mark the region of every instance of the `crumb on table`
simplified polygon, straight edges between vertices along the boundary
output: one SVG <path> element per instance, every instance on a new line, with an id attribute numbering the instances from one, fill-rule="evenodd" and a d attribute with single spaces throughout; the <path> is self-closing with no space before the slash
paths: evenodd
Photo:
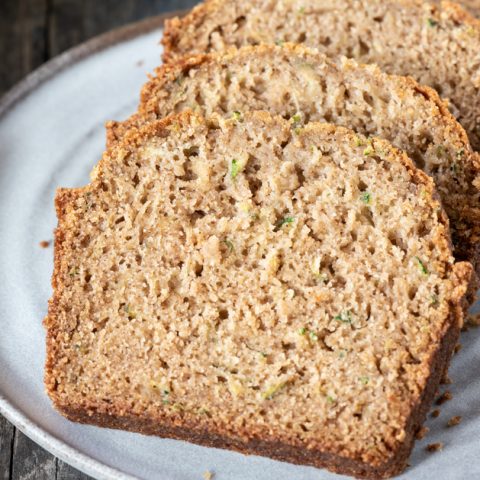
<path id="1" fill-rule="evenodd" d="M 451 400 L 453 397 L 453 396 L 450 391 L 446 391 L 436 400 L 436 404 L 439 405 L 441 405 L 446 402 Z"/>
<path id="2" fill-rule="evenodd" d="M 213 480 L 214 476 L 214 473 L 210 471 L 205 471 L 203 475 L 204 480 Z"/>
<path id="3" fill-rule="evenodd" d="M 459 343 L 455 346 L 454 351 L 455 355 L 456 354 L 462 349 L 462 345 Z"/>
<path id="4" fill-rule="evenodd" d="M 441 451 L 443 448 L 443 443 L 439 442 L 438 443 L 434 443 L 427 445 L 426 449 L 427 451 L 432 453 L 434 452 Z"/>
<path id="5" fill-rule="evenodd" d="M 455 416 L 451 418 L 450 419 L 447 424 L 448 428 L 449 427 L 455 426 L 461 423 L 462 419 L 462 417 L 460 416 Z"/>
<path id="6" fill-rule="evenodd" d="M 436 409 L 431 412 L 431 417 L 436 418 L 440 415 L 440 410 L 438 409 Z"/>
<path id="7" fill-rule="evenodd" d="M 39 244 L 41 248 L 48 248 L 50 245 L 50 241 L 44 240 L 43 240 L 39 242 Z"/>

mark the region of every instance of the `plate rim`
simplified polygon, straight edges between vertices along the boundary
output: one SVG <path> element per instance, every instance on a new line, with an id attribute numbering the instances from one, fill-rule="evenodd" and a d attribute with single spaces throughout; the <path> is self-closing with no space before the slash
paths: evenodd
<path id="1" fill-rule="evenodd" d="M 151 17 L 119 27 L 96 36 L 65 51 L 49 60 L 28 74 L 0 97 L 0 120 L 15 107 L 17 103 L 24 99 L 32 92 L 45 82 L 65 69 L 92 55 L 115 45 L 148 33 L 163 26 L 165 20 L 185 13 L 185 10 L 169 12 Z M 83 453 L 36 424 L 28 416 L 15 406 L 0 392 L 0 413 L 11 423 L 29 438 L 53 455 L 59 458 L 80 471 L 97 479 L 106 480 L 135 480 L 136 477 L 109 466 Z"/>
<path id="2" fill-rule="evenodd" d="M 177 10 L 154 16 L 119 27 L 93 37 L 75 46 L 48 60 L 32 71 L 15 84 L 0 97 L 0 118 L 7 113 L 14 107 L 17 102 L 25 98 L 35 89 L 51 77 L 74 64 L 87 57 L 117 44 L 147 33 L 163 26 L 165 20 L 178 16 L 184 15 L 187 10 Z"/>

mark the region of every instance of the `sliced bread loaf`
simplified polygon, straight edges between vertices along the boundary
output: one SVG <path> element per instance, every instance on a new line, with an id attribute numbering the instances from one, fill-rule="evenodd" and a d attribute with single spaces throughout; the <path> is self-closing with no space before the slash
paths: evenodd
<path id="1" fill-rule="evenodd" d="M 447 220 L 434 191 L 433 182 L 402 153 L 383 140 L 358 136 L 344 128 L 312 123 L 294 133 L 290 122 L 261 113 L 244 115 L 242 121 L 206 120 L 188 113 L 158 121 L 127 133 L 119 144 L 106 153 L 86 188 L 58 191 L 56 202 L 59 222 L 55 237 L 54 293 L 45 322 L 47 332 L 46 387 L 56 407 L 71 420 L 176 438 L 321 467 L 366 478 L 383 478 L 402 470 L 449 359 L 462 321 L 462 301 L 472 270 L 469 263 L 455 263 L 450 251 Z"/>
<path id="2" fill-rule="evenodd" d="M 109 143 L 113 142 L 133 124 L 188 109 L 196 110 L 208 116 L 215 112 L 240 119 L 243 111 L 266 110 L 290 119 L 294 128 L 301 128 L 304 121 L 326 121 L 345 126 L 364 134 L 381 136 L 408 153 L 417 165 L 434 178 L 451 222 L 456 258 L 470 260 L 480 272 L 480 163 L 478 155 L 472 151 L 465 133 L 433 90 L 419 85 L 411 79 L 386 75 L 374 66 L 360 66 L 353 61 L 345 60 L 335 63 L 322 54 L 306 47 L 287 45 L 247 47 L 226 54 L 213 54 L 185 59 L 178 64 L 160 67 L 155 76 L 144 88 L 139 113 L 125 124 L 109 123 Z"/>
<path id="3" fill-rule="evenodd" d="M 343 55 L 368 63 L 375 63 L 388 73 L 412 76 L 421 83 L 434 87 L 442 97 L 449 99 L 452 111 L 466 130 L 474 148 L 480 150 L 480 22 L 453 3 L 443 2 L 441 6 L 416 0 L 248 0 L 239 2 L 234 0 L 208 0 L 182 19 L 176 18 L 167 22 L 164 39 L 165 60 L 170 61 L 185 54 L 222 50 L 231 46 L 289 41 L 308 44 L 332 56 Z"/>

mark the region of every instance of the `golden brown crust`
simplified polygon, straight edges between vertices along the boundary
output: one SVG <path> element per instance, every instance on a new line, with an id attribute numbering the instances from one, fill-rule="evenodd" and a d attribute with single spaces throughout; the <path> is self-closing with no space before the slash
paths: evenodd
<path id="1" fill-rule="evenodd" d="M 164 63 L 169 63 L 179 56 L 175 50 L 183 28 L 188 25 L 195 25 L 200 23 L 210 12 L 215 10 L 217 2 L 217 0 L 210 0 L 196 6 L 182 18 L 176 17 L 165 20 L 164 33 L 161 42 L 164 48 L 164 52 L 162 58 Z"/>
<path id="2" fill-rule="evenodd" d="M 63 227 L 65 217 L 67 216 L 70 207 L 77 195 L 82 189 L 69 189 L 61 188 L 57 190 L 55 197 L 55 203 L 58 225 L 54 232 L 54 270 L 51 282 L 54 293 L 53 297 L 49 301 L 48 310 L 48 314 L 43 323 L 47 331 L 47 355 L 45 367 L 45 384 L 48 391 L 53 391 L 56 386 L 54 378 L 51 374 L 58 359 L 59 347 L 57 340 L 59 332 L 59 326 L 57 320 L 58 297 L 54 292 L 60 292 L 64 287 L 61 275 L 59 275 L 63 258 L 65 253 L 65 231 Z"/>
<path id="3" fill-rule="evenodd" d="M 127 120 L 123 121 L 108 121 L 105 123 L 106 135 L 106 145 L 107 149 L 113 147 L 132 127 L 139 126 L 145 122 L 138 113 L 131 115 Z"/>

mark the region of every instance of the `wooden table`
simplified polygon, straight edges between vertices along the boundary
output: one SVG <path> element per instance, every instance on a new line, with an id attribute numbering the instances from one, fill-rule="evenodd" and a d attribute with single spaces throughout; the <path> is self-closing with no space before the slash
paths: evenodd
<path id="1" fill-rule="evenodd" d="M 27 74 L 49 59 L 74 46 L 96 35 L 134 21 L 173 10 L 188 8 L 197 2 L 193 0 L 0 0 L 0 95 L 4 93 Z M 90 478 L 57 459 L 38 446 L 0 416 L 0 480 L 84 480 Z"/>

